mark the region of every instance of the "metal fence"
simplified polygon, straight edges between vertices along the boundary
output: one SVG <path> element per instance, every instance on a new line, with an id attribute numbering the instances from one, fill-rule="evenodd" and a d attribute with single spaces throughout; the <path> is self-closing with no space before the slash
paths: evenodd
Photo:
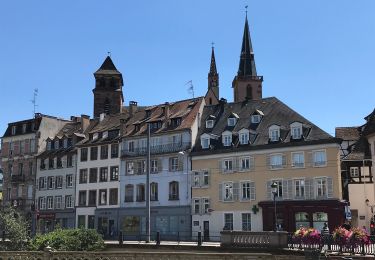
<path id="1" fill-rule="evenodd" d="M 359 245 L 355 246 L 346 246 L 341 245 L 334 241 L 332 234 L 323 236 L 321 244 L 304 244 L 299 241 L 293 237 L 293 233 L 288 233 L 288 249 L 299 250 L 309 249 L 313 248 L 328 252 L 347 253 L 352 254 L 371 255 L 375 255 L 375 236 L 369 236 L 370 244 L 365 244 L 363 243 Z"/>

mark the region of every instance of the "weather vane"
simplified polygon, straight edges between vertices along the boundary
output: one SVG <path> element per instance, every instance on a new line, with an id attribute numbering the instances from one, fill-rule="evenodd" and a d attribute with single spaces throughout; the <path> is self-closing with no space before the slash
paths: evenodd
<path id="1" fill-rule="evenodd" d="M 216 43 L 212 42 L 211 41 L 212 48 L 214 48 L 214 44 Z"/>
<path id="2" fill-rule="evenodd" d="M 246 15 L 247 17 L 247 11 L 248 5 L 246 5 L 245 7 L 246 11 L 245 9 Z"/>
<path id="3" fill-rule="evenodd" d="M 109 50 L 107 53 L 110 58 L 111 56 L 111 52 Z"/>

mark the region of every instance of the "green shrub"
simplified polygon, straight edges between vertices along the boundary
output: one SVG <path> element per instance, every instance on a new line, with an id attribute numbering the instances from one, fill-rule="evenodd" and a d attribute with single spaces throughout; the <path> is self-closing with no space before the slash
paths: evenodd
<path id="1" fill-rule="evenodd" d="M 21 214 L 15 209 L 11 207 L 6 207 L 0 210 L 0 225 L 5 232 L 6 238 L 10 240 L 5 243 L 0 243 L 0 251 L 4 250 L 17 251 L 21 251 L 26 249 L 28 237 L 28 229 L 29 225 L 28 221 L 26 221 L 25 217 Z"/>
<path id="2" fill-rule="evenodd" d="M 101 236 L 95 230 L 91 229 L 58 229 L 54 231 L 49 233 L 36 235 L 29 245 L 29 249 L 38 251 L 43 250 L 46 246 L 50 246 L 53 250 L 62 251 L 96 251 L 104 249 L 104 242 Z"/>

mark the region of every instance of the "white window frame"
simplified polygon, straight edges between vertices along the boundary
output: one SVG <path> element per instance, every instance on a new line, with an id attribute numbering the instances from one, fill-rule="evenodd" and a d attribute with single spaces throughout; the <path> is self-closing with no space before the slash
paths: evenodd
<path id="1" fill-rule="evenodd" d="M 12 126 L 11 133 L 13 135 L 17 134 L 16 133 L 16 126 Z"/>
<path id="2" fill-rule="evenodd" d="M 72 174 L 68 174 L 67 176 L 66 174 L 66 187 L 69 188 L 73 187 L 73 176 Z"/>
<path id="3" fill-rule="evenodd" d="M 246 171 L 251 169 L 251 157 L 249 156 L 245 156 L 247 157 L 240 157 L 239 161 L 240 165 L 240 171 Z"/>
<path id="4" fill-rule="evenodd" d="M 54 143 L 54 149 L 59 149 L 59 140 L 55 140 Z"/>
<path id="5" fill-rule="evenodd" d="M 251 213 L 249 212 L 242 212 L 241 215 L 241 223 L 242 229 L 240 230 L 245 231 L 251 231 L 251 227 L 252 223 L 251 218 Z M 245 229 L 244 226 L 244 215 L 250 218 L 246 218 L 246 226 L 250 227 L 250 230 L 249 228 Z"/>
<path id="6" fill-rule="evenodd" d="M 223 145 L 227 147 L 232 145 L 232 134 L 230 133 L 231 134 L 226 133 L 224 134 L 223 132 L 222 137 L 222 141 Z"/>
<path id="7" fill-rule="evenodd" d="M 201 186 L 204 187 L 208 187 L 210 184 L 210 174 L 208 170 L 204 170 L 206 171 L 202 171 L 202 173 L 201 178 L 202 178 L 201 182 Z M 204 181 L 207 180 L 207 183 Z"/>
<path id="8" fill-rule="evenodd" d="M 350 177 L 354 178 L 358 178 L 359 176 L 359 167 L 350 167 Z"/>
<path id="9" fill-rule="evenodd" d="M 171 171 L 178 171 L 179 169 L 179 158 L 177 157 L 172 157 L 170 161 L 171 164 L 170 169 L 171 167 Z"/>
<path id="10" fill-rule="evenodd" d="M 301 179 L 293 179 L 293 193 L 295 198 L 305 198 L 306 196 L 306 183 L 304 178 L 299 178 Z M 299 194 L 297 194 L 297 187 L 299 187 Z M 303 188 L 303 193 L 302 195 L 301 188 L 302 186 Z"/>
<path id="11" fill-rule="evenodd" d="M 314 193 L 316 198 L 324 198 L 328 197 L 328 186 L 327 177 L 316 177 L 318 178 L 314 178 Z M 318 194 L 322 192 L 324 193 L 320 194 Z M 318 191 L 321 190 L 321 192 Z"/>
<path id="12" fill-rule="evenodd" d="M 277 183 L 277 191 L 276 198 L 282 199 L 284 195 L 283 192 L 283 179 L 272 179 L 271 182 L 271 184 L 275 182 Z M 269 192 L 271 193 L 271 198 L 273 198 L 273 195 L 271 187 L 267 187 L 269 188 Z M 281 197 L 280 195 L 281 192 Z"/>
<path id="13" fill-rule="evenodd" d="M 236 118 L 232 117 L 230 117 L 230 119 L 229 117 L 227 121 L 228 125 L 229 126 L 235 126 L 236 122 Z"/>
<path id="14" fill-rule="evenodd" d="M 54 209 L 54 197 L 52 196 L 47 196 L 47 209 Z"/>
<path id="15" fill-rule="evenodd" d="M 242 132 L 241 134 L 240 132 L 239 138 L 240 136 L 239 140 L 240 138 L 240 144 L 243 145 L 248 144 L 249 142 L 249 132 Z"/>
<path id="16" fill-rule="evenodd" d="M 282 169 L 283 167 L 283 155 L 282 153 L 278 153 L 276 154 L 270 154 L 269 160 L 270 165 L 269 166 L 271 170 L 275 170 Z M 274 164 L 276 163 L 276 158 L 280 158 L 277 160 L 278 163 L 279 159 L 280 159 L 280 164 Z"/>
<path id="17" fill-rule="evenodd" d="M 22 127 L 22 133 L 26 133 L 27 125 L 28 124 L 23 124 Z"/>
<path id="18" fill-rule="evenodd" d="M 291 124 L 290 123 L 291 135 L 292 139 L 300 139 L 302 136 L 302 124 L 299 122 L 295 122 Z"/>
<path id="19" fill-rule="evenodd" d="M 210 199 L 207 197 L 205 197 L 201 199 L 202 207 L 202 213 L 205 214 L 209 214 L 210 212 L 209 213 L 210 205 Z"/>
<path id="20" fill-rule="evenodd" d="M 258 124 L 256 123 L 260 123 L 261 119 L 261 115 L 251 115 L 251 123 Z"/>
<path id="21" fill-rule="evenodd" d="M 55 178 L 55 189 L 62 189 L 63 183 L 63 176 L 61 175 L 57 176 Z"/>
<path id="22" fill-rule="evenodd" d="M 73 197 L 72 195 L 69 195 L 65 196 L 65 208 L 72 208 L 74 207 L 73 202 Z"/>
<path id="23" fill-rule="evenodd" d="M 280 137 L 280 127 L 276 125 L 273 125 L 269 127 L 269 138 L 272 142 L 279 141 Z"/>
<path id="24" fill-rule="evenodd" d="M 201 145 L 202 149 L 208 149 L 210 145 L 210 138 L 206 137 L 201 137 Z"/>
<path id="25" fill-rule="evenodd" d="M 233 230 L 234 228 L 234 213 L 232 212 L 225 212 L 223 213 L 223 217 L 224 229 L 227 223 L 226 222 L 225 216 L 227 215 L 231 215 L 232 217 L 231 227 L 233 228 L 229 229 L 226 230 Z"/>
<path id="26" fill-rule="evenodd" d="M 233 168 L 233 163 L 234 163 L 232 158 L 225 158 L 224 160 L 223 158 L 222 165 L 222 171 L 225 173 L 233 172 L 234 170 L 233 171 L 234 166 Z"/>
<path id="27" fill-rule="evenodd" d="M 240 181 L 240 201 L 250 201 L 255 200 L 255 182 L 254 181 L 246 180 L 244 181 Z M 252 187 L 251 184 L 252 183 L 254 184 Z M 246 190 L 245 192 L 244 194 L 244 190 Z"/>
<path id="28" fill-rule="evenodd" d="M 323 150 L 314 150 L 312 153 L 313 166 L 316 167 L 326 167 L 327 165 L 327 154 L 325 149 L 321 149 Z M 320 161 L 316 160 L 321 158 L 317 158 L 319 153 L 321 153 L 323 154 L 325 158 L 324 159 L 326 160 L 322 161 Z"/>
<path id="29" fill-rule="evenodd" d="M 206 128 L 213 128 L 214 124 L 214 120 L 210 119 L 212 120 L 206 120 Z"/>
<path id="30" fill-rule="evenodd" d="M 294 168 L 304 168 L 305 166 L 305 159 L 304 152 L 302 151 L 300 152 L 291 152 L 291 167 Z M 301 157 L 297 157 L 297 158 L 294 156 L 301 156 L 302 154 L 302 162 L 300 162 Z M 298 158 L 298 160 L 294 160 L 296 159 Z"/>
<path id="31" fill-rule="evenodd" d="M 135 145 L 134 141 L 128 141 L 128 151 L 130 152 L 134 152 L 135 146 Z"/>
<path id="32" fill-rule="evenodd" d="M 223 185 L 223 201 L 226 202 L 233 202 L 234 200 L 234 183 L 232 182 L 225 182 L 221 185 Z M 226 196 L 227 194 L 227 189 L 228 191 L 228 196 Z"/>
<path id="33" fill-rule="evenodd" d="M 62 196 L 55 196 L 55 209 L 61 209 L 63 208 L 62 201 Z"/>
<path id="34" fill-rule="evenodd" d="M 127 175 L 134 175 L 135 171 L 134 173 L 134 162 L 132 161 L 128 162 L 126 162 L 126 167 Z"/>
<path id="35" fill-rule="evenodd" d="M 41 210 L 45 210 L 46 208 L 46 197 L 39 197 L 38 204 L 39 202 L 39 209 Z"/>
<path id="36" fill-rule="evenodd" d="M 193 204 L 193 208 L 192 206 L 193 212 L 192 211 L 193 215 L 200 215 L 201 213 L 201 199 L 199 198 L 193 198 L 192 200 Z"/>
<path id="37" fill-rule="evenodd" d="M 151 173 L 157 173 L 158 171 L 158 160 L 156 159 L 152 159 L 151 162 Z"/>

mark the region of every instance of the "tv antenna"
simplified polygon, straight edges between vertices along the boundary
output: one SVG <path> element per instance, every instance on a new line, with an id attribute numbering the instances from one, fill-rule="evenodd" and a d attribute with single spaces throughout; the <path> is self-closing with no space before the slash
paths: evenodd
<path id="1" fill-rule="evenodd" d="M 35 116 L 36 110 L 37 105 L 38 107 L 37 103 L 38 89 L 39 88 L 35 88 L 33 94 L 33 100 L 32 98 L 31 102 L 33 105 L 33 117 Z"/>
<path id="2" fill-rule="evenodd" d="M 189 94 L 191 94 L 194 100 L 194 89 L 193 84 L 191 79 L 190 81 L 188 81 L 185 85 L 185 86 L 188 85 L 188 90 Z"/>

